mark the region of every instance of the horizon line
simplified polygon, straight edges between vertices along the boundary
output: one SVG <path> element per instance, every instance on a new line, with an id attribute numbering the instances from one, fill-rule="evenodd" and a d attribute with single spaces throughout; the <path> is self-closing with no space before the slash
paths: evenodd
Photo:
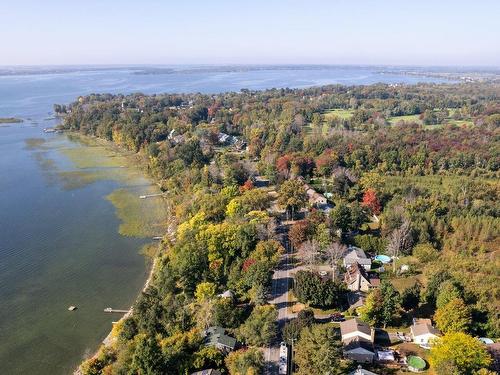
<path id="1" fill-rule="evenodd" d="M 457 64 L 395 64 L 386 63 L 376 64 L 352 63 L 235 63 L 225 62 L 223 63 L 68 63 L 46 64 L 0 64 L 0 68 L 33 67 L 137 67 L 160 66 L 243 66 L 267 66 L 271 67 L 276 66 L 342 66 L 365 67 L 387 67 L 410 68 L 414 67 L 423 68 L 491 68 L 500 69 L 500 65 L 493 65 L 487 64 L 483 65 L 473 64 L 467 64 L 463 65 Z"/>

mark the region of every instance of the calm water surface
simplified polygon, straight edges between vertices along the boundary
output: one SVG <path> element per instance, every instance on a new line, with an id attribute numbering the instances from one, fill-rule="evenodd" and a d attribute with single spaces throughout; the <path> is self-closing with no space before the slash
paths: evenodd
<path id="1" fill-rule="evenodd" d="M 186 73 L 153 75 L 135 75 L 126 69 L 106 71 L 0 77 L 0 117 L 14 116 L 23 118 L 25 123 L 0 126 L 0 374 L 68 374 L 84 356 L 94 351 L 111 328 L 112 317 L 103 313 L 104 307 L 126 308 L 132 304 L 147 276 L 147 263 L 139 251 L 148 238 L 121 236 L 118 231 L 120 224 L 115 208 L 105 197 L 117 189 L 127 189 L 135 194 L 151 185 L 150 181 L 136 174 L 120 179 L 121 172 L 113 169 L 113 178 L 81 178 L 84 173 L 102 172 L 108 156 L 101 149 L 100 164 L 82 167 L 65 151 L 88 146 L 75 143 L 63 135 L 43 134 L 42 129 L 55 123 L 47 119 L 54 103 L 68 103 L 78 96 L 95 92 L 123 93 L 198 92 L 211 93 L 245 88 L 260 89 L 275 87 L 301 87 L 333 83 L 358 84 L 407 82 L 415 83 L 426 79 L 393 75 L 382 75 L 368 69 L 268 70 L 237 72 Z M 78 305 L 78 311 L 67 312 L 68 305 Z"/>

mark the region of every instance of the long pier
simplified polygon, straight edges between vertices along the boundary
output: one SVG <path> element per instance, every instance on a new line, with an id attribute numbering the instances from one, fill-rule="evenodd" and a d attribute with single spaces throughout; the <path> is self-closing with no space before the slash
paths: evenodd
<path id="1" fill-rule="evenodd" d="M 139 198 L 142 199 L 150 198 L 155 197 L 163 196 L 166 194 L 164 193 L 158 193 L 156 194 L 140 195 Z"/>
<path id="2" fill-rule="evenodd" d="M 114 309 L 110 307 L 104 309 L 104 312 L 109 313 L 127 313 L 130 311 L 128 310 Z"/>

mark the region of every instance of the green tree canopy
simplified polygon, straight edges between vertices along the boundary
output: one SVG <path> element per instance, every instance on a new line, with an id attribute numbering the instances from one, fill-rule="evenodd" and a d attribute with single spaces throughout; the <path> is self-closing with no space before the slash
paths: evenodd
<path id="1" fill-rule="evenodd" d="M 248 319 L 239 328 L 238 333 L 241 340 L 250 345 L 261 346 L 267 345 L 277 336 L 277 324 L 276 320 L 278 315 L 275 305 L 265 305 L 263 306 L 256 306 L 253 310 Z"/>
<path id="2" fill-rule="evenodd" d="M 230 353 L 226 358 L 225 362 L 228 369 L 230 375 L 256 375 L 260 374 L 263 368 L 264 364 L 264 358 L 263 353 L 259 349 L 253 348 L 243 349 L 236 351 Z"/>
<path id="3" fill-rule="evenodd" d="M 138 337 L 132 360 L 131 370 L 135 373 L 141 375 L 159 375 L 164 373 L 164 361 L 161 350 L 155 338 L 149 337 L 145 335 L 141 335 Z"/>
<path id="4" fill-rule="evenodd" d="M 307 196 L 304 187 L 303 182 L 297 179 L 285 181 L 280 187 L 279 191 L 278 204 L 287 211 L 287 215 L 290 212 L 293 218 L 296 212 L 297 211 L 305 206 L 307 201 Z"/>
<path id="5" fill-rule="evenodd" d="M 453 299 L 445 305 L 437 309 L 434 318 L 437 327 L 444 333 L 453 332 L 468 332 L 470 328 L 472 318 L 470 308 L 465 304 L 463 300 L 459 298 Z"/>
<path id="6" fill-rule="evenodd" d="M 470 375 L 483 368 L 487 368 L 490 364 L 492 360 L 485 347 L 479 340 L 464 333 L 460 332 L 450 333 L 439 339 L 432 347 L 430 353 L 430 363 L 435 373 L 442 375 Z"/>
<path id="7" fill-rule="evenodd" d="M 342 356 L 342 346 L 338 332 L 333 326 L 316 324 L 309 327 L 304 327 L 300 334 L 300 338 L 295 346 L 296 353 L 294 359 L 298 368 L 297 375 L 323 374 L 344 374 L 345 370 L 341 368 L 340 363 Z"/>
<path id="8" fill-rule="evenodd" d="M 400 298 L 399 294 L 389 282 L 383 282 L 380 288 L 372 290 L 368 295 L 365 305 L 358 309 L 362 320 L 363 320 L 377 326 L 382 325 L 385 327 L 397 317 L 400 306 Z"/>

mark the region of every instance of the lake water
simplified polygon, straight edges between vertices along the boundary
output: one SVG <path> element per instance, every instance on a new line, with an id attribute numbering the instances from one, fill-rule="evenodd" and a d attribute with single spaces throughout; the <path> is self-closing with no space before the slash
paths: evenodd
<path id="1" fill-rule="evenodd" d="M 140 193 L 151 190 L 151 182 L 132 168 L 123 168 L 127 162 L 105 147 L 73 140 L 64 135 L 42 133 L 42 128 L 54 125 L 54 120 L 47 119 L 54 103 L 68 103 L 80 95 L 97 92 L 120 93 L 200 92 L 211 93 L 242 89 L 262 89 L 276 87 L 302 87 L 335 83 L 349 84 L 394 83 L 414 83 L 430 79 L 377 73 L 374 69 L 340 68 L 185 72 L 139 75 L 125 68 L 102 71 L 74 71 L 58 74 L 0 76 L 0 117 L 21 117 L 25 122 L 0 127 L 0 374 L 69 374 L 82 358 L 95 350 L 111 328 L 111 321 L 119 318 L 102 313 L 105 307 L 128 308 L 137 296 L 147 276 L 148 268 L 146 259 L 138 252 L 158 228 L 135 228 L 136 222 L 124 227 L 111 197 L 126 197 L 129 211 L 148 216 L 153 209 L 133 200 Z M 78 311 L 67 312 L 68 305 L 78 305 Z M 161 217 L 150 217 L 151 227 Z"/>

